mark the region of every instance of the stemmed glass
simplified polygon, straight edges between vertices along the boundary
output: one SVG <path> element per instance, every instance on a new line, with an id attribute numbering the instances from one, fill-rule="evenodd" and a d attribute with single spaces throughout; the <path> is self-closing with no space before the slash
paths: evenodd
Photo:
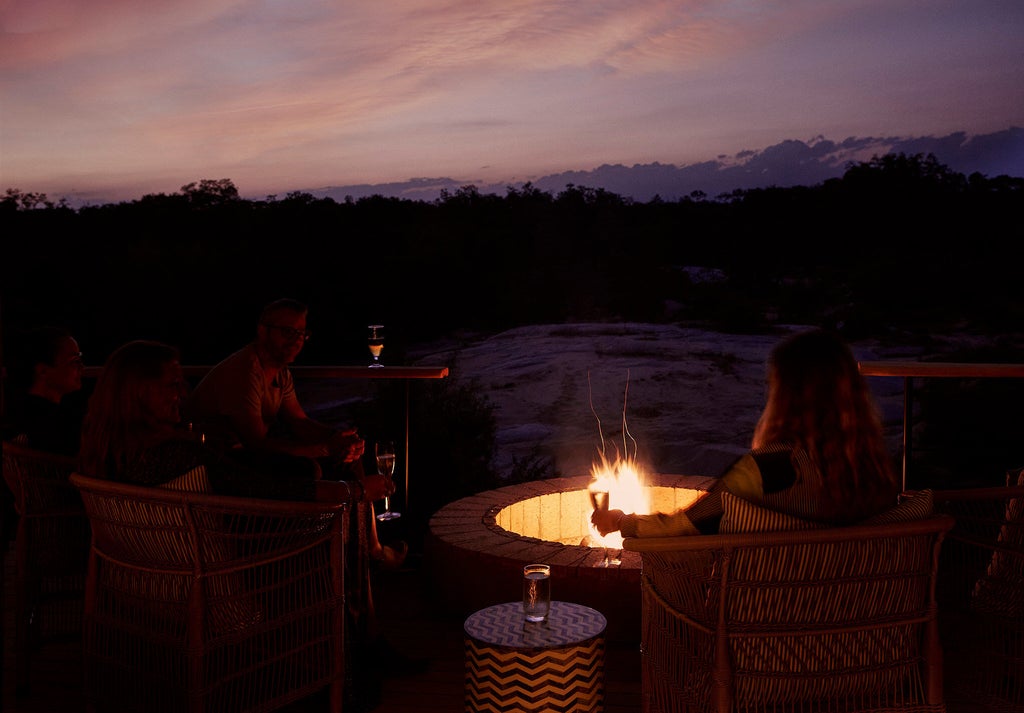
<path id="1" fill-rule="evenodd" d="M 395 467 L 396 456 L 394 443 L 391 441 L 378 441 L 375 445 L 375 454 L 378 473 L 386 476 L 389 481 L 392 480 Z M 384 511 L 380 513 L 376 516 L 379 521 L 384 521 L 399 518 L 401 514 L 390 509 L 390 497 L 384 496 Z"/>
<path id="2" fill-rule="evenodd" d="M 606 511 L 609 509 L 610 495 L 608 491 L 591 490 L 588 490 L 593 509 L 595 510 Z M 610 549 L 604 546 L 604 557 L 599 567 L 608 567 L 611 563 Z"/>
<path id="3" fill-rule="evenodd" d="M 369 325 L 368 347 L 374 361 L 370 364 L 370 368 L 378 368 L 384 366 L 378 361 L 383 348 L 383 325 Z"/>

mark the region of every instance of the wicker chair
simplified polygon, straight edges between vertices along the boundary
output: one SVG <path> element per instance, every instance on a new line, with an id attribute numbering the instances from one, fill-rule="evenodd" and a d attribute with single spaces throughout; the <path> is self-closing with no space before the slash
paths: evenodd
<path id="1" fill-rule="evenodd" d="M 642 672 L 644 711 L 803 711 L 944 711 L 935 593 L 935 579 L 942 536 L 954 524 L 951 518 L 940 516 L 910 522 L 812 530 L 643 539 L 626 538 L 623 548 L 642 553 Z"/>
<path id="2" fill-rule="evenodd" d="M 938 594 L 942 611 L 941 619 L 944 649 L 957 652 L 956 663 L 947 668 L 947 685 L 958 698 L 984 704 L 985 710 L 1023 712 L 1024 708 L 1024 484 L 1010 486 L 938 491 L 934 495 L 936 508 L 953 516 L 957 522 L 944 544 L 940 568 Z"/>
<path id="3" fill-rule="evenodd" d="M 74 473 L 70 480 L 80 491 L 93 531 L 85 604 L 84 650 L 86 702 L 92 710 L 129 711 L 272 711 L 328 687 L 330 711 L 341 711 L 344 668 L 343 532 L 346 506 L 340 503 L 292 502 L 231 497 L 109 482 Z"/>
<path id="4" fill-rule="evenodd" d="M 83 598 L 89 547 L 89 525 L 78 491 L 67 481 L 76 464 L 72 458 L 42 452 L 13 441 L 4 441 L 2 454 L 3 477 L 12 494 L 17 523 L 14 542 L 15 578 L 13 587 L 15 620 L 15 691 L 22 696 L 30 690 L 32 653 L 43 643 L 81 638 Z"/>

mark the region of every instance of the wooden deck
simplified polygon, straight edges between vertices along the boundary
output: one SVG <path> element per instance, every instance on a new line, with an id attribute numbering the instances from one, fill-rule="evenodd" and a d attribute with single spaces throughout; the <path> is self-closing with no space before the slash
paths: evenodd
<path id="1" fill-rule="evenodd" d="M 415 556 L 411 556 L 404 570 L 379 575 L 376 592 L 383 633 L 396 649 L 410 656 L 430 660 L 429 669 L 423 675 L 385 679 L 381 702 L 373 713 L 454 713 L 463 711 L 464 664 L 462 621 L 436 615 L 426 591 L 424 576 Z M 16 700 L 13 688 L 13 614 L 9 605 L 4 610 L 3 696 L 0 710 L 21 713 L 81 713 L 81 650 L 77 643 L 50 644 L 40 649 L 34 662 L 31 695 Z M 607 653 L 606 695 L 606 713 L 640 713 L 640 660 L 638 647 L 610 646 Z M 326 710 L 326 699 L 314 697 L 289 707 L 286 713 L 310 713 Z M 5 557 L 5 584 L 9 586 L 13 578 L 13 558 L 9 551 Z"/>
<path id="2" fill-rule="evenodd" d="M 463 711 L 464 662 L 462 621 L 440 615 L 425 592 L 429 591 L 427 573 L 418 566 L 416 557 L 412 554 L 406 567 L 401 571 L 379 575 L 376 592 L 383 632 L 395 648 L 407 655 L 430 660 L 430 668 L 422 675 L 385 680 L 381 702 L 373 713 L 459 713 Z M 78 643 L 51 644 L 39 650 L 34 661 L 31 695 L 16 699 L 13 688 L 13 614 L 9 596 L 5 596 L 3 639 L 3 683 L 0 710 L 13 713 L 81 713 L 83 709 L 81 694 L 81 651 Z M 606 663 L 606 713 L 637 713 L 641 712 L 640 659 L 639 647 L 609 644 Z M 947 713 L 984 713 L 990 709 L 983 704 L 957 693 L 958 652 L 947 650 L 945 654 Z M 326 699 L 313 697 L 289 707 L 285 713 L 315 713 L 326 709 Z M 8 591 L 13 580 L 13 556 L 9 550 L 4 556 L 5 580 Z"/>

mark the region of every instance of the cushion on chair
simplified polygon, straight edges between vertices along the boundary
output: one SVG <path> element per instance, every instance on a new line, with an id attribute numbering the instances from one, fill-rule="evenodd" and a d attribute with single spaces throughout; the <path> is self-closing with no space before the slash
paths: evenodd
<path id="1" fill-rule="evenodd" d="M 934 514 L 933 499 L 933 492 L 930 488 L 918 492 L 892 508 L 884 511 L 865 520 L 860 524 L 869 525 L 882 525 L 924 519 Z"/>
<path id="2" fill-rule="evenodd" d="M 208 581 L 210 604 L 209 614 L 212 631 L 218 634 L 240 631 L 261 621 L 263 614 L 255 598 L 245 591 L 244 582 L 237 571 L 212 577 Z M 182 475 L 156 487 L 164 489 L 197 493 L 212 493 L 205 465 L 199 465 Z M 212 562 L 218 563 L 238 557 L 230 540 L 213 533 L 207 533 L 203 540 L 206 556 Z"/>
<path id="3" fill-rule="evenodd" d="M 784 531 L 822 529 L 824 525 L 763 507 L 724 491 L 721 495 L 723 512 L 718 531 L 723 534 L 769 531 Z"/>
<path id="4" fill-rule="evenodd" d="M 199 465 L 182 475 L 156 487 L 165 489 L 192 492 L 195 493 L 212 493 L 212 489 L 207 474 L 205 465 Z"/>

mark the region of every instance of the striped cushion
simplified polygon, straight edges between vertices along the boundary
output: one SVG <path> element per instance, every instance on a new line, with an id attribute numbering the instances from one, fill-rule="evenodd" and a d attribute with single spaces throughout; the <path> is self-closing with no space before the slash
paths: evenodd
<path id="1" fill-rule="evenodd" d="M 868 525 L 880 525 L 917 520 L 929 517 L 934 513 L 933 502 L 933 494 L 931 488 L 919 491 L 896 506 L 864 520 L 861 524 Z"/>
<path id="2" fill-rule="evenodd" d="M 724 491 L 721 496 L 724 513 L 719 526 L 719 532 L 723 534 L 768 531 L 783 531 L 821 529 L 824 525 L 803 519 L 757 505 Z"/>
<path id="3" fill-rule="evenodd" d="M 182 475 L 156 487 L 166 489 L 184 491 L 196 493 L 211 493 L 212 489 L 208 479 L 205 465 L 199 465 Z"/>

